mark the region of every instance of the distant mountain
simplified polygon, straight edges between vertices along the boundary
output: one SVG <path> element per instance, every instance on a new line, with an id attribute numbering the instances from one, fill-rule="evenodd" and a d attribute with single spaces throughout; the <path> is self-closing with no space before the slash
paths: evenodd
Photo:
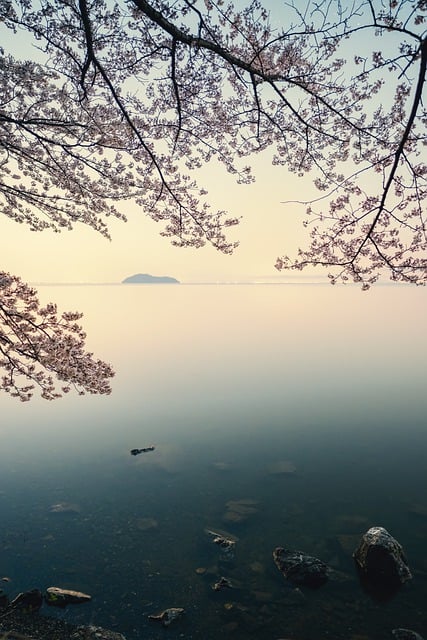
<path id="1" fill-rule="evenodd" d="M 124 284 L 135 284 L 139 283 L 158 284 L 164 283 L 173 284 L 179 284 L 178 280 L 172 277 L 166 276 L 155 276 L 148 274 L 136 274 L 126 278 L 121 282 Z"/>

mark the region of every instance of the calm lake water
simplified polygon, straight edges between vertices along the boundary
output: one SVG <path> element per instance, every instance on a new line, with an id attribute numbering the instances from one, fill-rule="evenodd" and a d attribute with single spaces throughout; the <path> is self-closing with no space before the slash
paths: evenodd
<path id="1" fill-rule="evenodd" d="M 82 309 L 90 349 L 116 367 L 111 397 L 69 397 L 50 403 L 37 399 L 24 405 L 4 395 L 0 398 L 1 422 L 0 477 L 0 574 L 12 579 L 1 586 L 12 596 L 23 590 L 56 586 L 90 592 L 93 602 L 61 610 L 42 608 L 42 614 L 55 615 L 75 623 L 100 625 L 122 632 L 128 640 L 170 638 L 326 640 L 386 640 L 397 626 L 427 634 L 427 488 L 426 289 L 382 285 L 365 294 L 352 286 L 302 285 L 142 285 L 39 287 L 41 299 L 57 301 L 62 310 Z M 374 599 L 360 586 L 351 555 L 363 533 L 373 525 L 384 526 L 404 547 L 414 578 L 386 602 Z M 317 590 L 292 590 L 274 565 L 271 552 L 279 545 L 319 557 L 336 570 L 338 577 Z M 225 560 L 205 529 L 225 531 L 238 538 L 233 561 Z M 147 617 L 169 607 L 185 607 L 185 616 L 167 629 Z M 223 575 L 234 587 L 215 592 L 211 587 Z M 49 507 L 60 502 L 72 505 L 70 513 L 51 513 Z M 131 457 L 130 449 L 154 445 L 156 450 Z"/>

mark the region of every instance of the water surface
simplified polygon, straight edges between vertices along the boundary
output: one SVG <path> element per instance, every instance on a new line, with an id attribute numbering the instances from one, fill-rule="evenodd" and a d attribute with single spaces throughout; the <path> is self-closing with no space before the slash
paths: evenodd
<path id="1" fill-rule="evenodd" d="M 63 310 L 83 310 L 90 350 L 114 364 L 116 371 L 111 397 L 68 397 L 52 403 L 36 399 L 26 404 L 1 396 L 0 503 L 1 574 L 12 578 L 3 588 L 11 594 L 36 587 L 59 586 L 86 591 L 94 597 L 90 605 L 44 612 L 85 624 L 89 622 L 121 631 L 130 640 L 170 637 L 203 638 L 289 638 L 303 640 L 364 638 L 387 639 L 393 627 L 408 627 L 421 633 L 426 630 L 427 564 L 425 558 L 427 515 L 425 341 L 426 293 L 422 288 L 382 286 L 366 294 L 355 288 L 304 284 L 296 285 L 161 285 L 40 287 L 42 300 L 55 300 Z M 414 578 L 388 602 L 376 602 L 359 584 L 351 555 L 360 536 L 372 525 L 385 526 L 404 546 Z M 284 546 L 315 555 L 331 565 L 341 577 L 316 591 L 294 592 L 271 561 L 274 547 Z M 233 562 L 226 562 L 204 529 L 222 529 L 239 538 Z M 166 630 L 147 617 L 168 607 L 185 607 L 185 617 Z M 226 503 L 244 500 L 251 508 L 237 522 Z M 211 586 L 224 574 L 235 586 L 216 593 Z M 69 514 L 50 513 L 50 505 L 64 502 L 75 506 Z M 133 457 L 129 450 L 154 444 L 155 451 Z M 294 473 L 276 473 L 284 461 L 294 465 Z"/>

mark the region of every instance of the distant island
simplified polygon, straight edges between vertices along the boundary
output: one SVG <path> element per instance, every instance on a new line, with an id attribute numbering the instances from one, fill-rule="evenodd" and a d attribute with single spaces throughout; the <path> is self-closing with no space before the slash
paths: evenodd
<path id="1" fill-rule="evenodd" d="M 126 278 L 121 282 L 124 284 L 136 284 L 140 283 L 153 284 L 159 284 L 163 283 L 172 284 L 179 284 L 178 280 L 172 277 L 166 276 L 155 276 L 148 274 L 136 274 Z"/>

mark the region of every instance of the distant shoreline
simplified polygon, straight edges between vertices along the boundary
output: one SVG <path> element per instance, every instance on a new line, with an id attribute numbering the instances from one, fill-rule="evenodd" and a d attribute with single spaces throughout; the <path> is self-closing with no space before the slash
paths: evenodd
<path id="1" fill-rule="evenodd" d="M 270 282 L 238 281 L 219 281 L 215 282 L 211 281 L 180 282 L 180 286 L 258 286 L 308 284 L 330 284 L 328 280 L 322 281 L 314 281 L 309 280 L 305 281 Z M 126 284 L 121 282 L 53 282 L 42 281 L 38 282 L 31 282 L 30 286 L 120 286 L 128 288 L 130 287 Z M 132 289 L 134 286 L 151 287 L 161 285 L 174 285 L 174 283 L 132 283 Z"/>
<path id="2" fill-rule="evenodd" d="M 272 282 L 242 281 L 222 281 L 180 282 L 180 286 L 295 286 L 310 285 L 331 286 L 329 279 L 321 280 L 310 280 L 300 280 Z M 39 282 L 29 282 L 30 286 L 38 287 L 42 286 L 63 287 L 73 287 L 116 286 L 129 289 L 129 285 L 121 282 L 50 282 Z M 136 287 L 171 286 L 175 288 L 175 283 L 166 283 L 132 283 L 132 288 Z M 406 283 L 384 281 L 375 283 L 372 288 L 374 289 L 379 286 L 406 286 Z M 350 282 L 345 284 L 339 283 L 333 286 L 341 286 L 360 287 L 360 284 Z"/>

